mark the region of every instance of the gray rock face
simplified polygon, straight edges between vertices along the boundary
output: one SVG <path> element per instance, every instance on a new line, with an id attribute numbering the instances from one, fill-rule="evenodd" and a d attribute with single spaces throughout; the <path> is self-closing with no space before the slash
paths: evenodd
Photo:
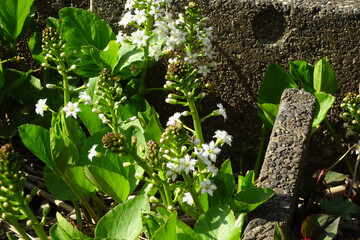
<path id="1" fill-rule="evenodd" d="M 297 205 L 297 187 L 301 177 L 308 144 L 309 142 L 316 100 L 314 96 L 309 93 L 302 90 L 292 89 L 286 89 L 282 95 L 278 114 L 273 128 L 268 146 L 257 184 L 258 187 L 271 188 L 276 192 L 274 196 L 254 211 L 253 218 L 246 227 L 245 232 L 244 239 L 273 239 L 274 224 L 277 223 L 281 225 L 290 225 L 293 217 L 294 210 Z"/>

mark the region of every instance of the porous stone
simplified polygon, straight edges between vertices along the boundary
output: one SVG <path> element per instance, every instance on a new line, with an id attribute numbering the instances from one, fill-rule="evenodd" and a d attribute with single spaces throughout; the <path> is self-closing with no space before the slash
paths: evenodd
<path id="1" fill-rule="evenodd" d="M 292 220 L 294 211 L 297 204 L 297 187 L 301 179 L 304 162 L 311 132 L 313 116 L 316 100 L 314 96 L 304 90 L 292 89 L 286 89 L 282 95 L 278 113 L 270 138 L 263 164 L 257 183 L 257 187 L 270 188 L 275 191 L 275 195 L 270 199 L 255 210 L 252 216 L 253 218 L 246 227 L 243 239 L 249 240 L 252 239 L 272 239 L 274 230 L 275 223 L 282 225 L 290 225 Z M 301 126 L 298 125 L 297 122 L 301 122 Z M 273 147 L 281 144 L 281 147 Z M 275 168 L 275 171 L 268 171 Z M 278 142 L 280 138 L 282 142 Z"/>

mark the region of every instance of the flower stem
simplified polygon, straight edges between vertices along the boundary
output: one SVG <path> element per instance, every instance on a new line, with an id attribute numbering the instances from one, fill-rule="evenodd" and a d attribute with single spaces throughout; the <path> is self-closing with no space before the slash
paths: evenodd
<path id="1" fill-rule="evenodd" d="M 341 154 L 345 154 L 346 151 L 344 149 L 341 144 L 341 143 L 334 130 L 331 126 L 326 116 L 324 120 L 326 126 L 334 139 L 335 143 L 337 147 L 341 153 Z M 349 158 L 346 155 L 344 159 L 351 174 L 354 175 L 354 169 L 351 163 Z"/>
<path id="2" fill-rule="evenodd" d="M 68 76 L 66 71 L 64 70 L 62 73 L 64 94 L 64 106 L 66 106 L 66 105 L 70 100 L 70 94 L 68 80 Z M 61 64 L 62 69 L 65 69 L 65 65 L 63 64 Z"/>
<path id="3" fill-rule="evenodd" d="M 198 197 L 198 195 L 195 190 L 194 191 L 193 185 L 190 178 L 187 174 L 182 174 L 183 177 L 190 193 L 193 199 L 195 205 L 198 209 L 201 215 L 205 213 L 205 211 Z"/>
<path id="4" fill-rule="evenodd" d="M 20 205 L 21 212 L 32 222 L 32 227 L 39 238 L 41 240 L 47 240 L 48 238 L 43 228 L 33 213 L 29 206 L 24 200 L 21 194 L 20 193 L 16 193 L 15 196 L 16 200 Z"/>
<path id="5" fill-rule="evenodd" d="M 79 199 L 82 204 L 83 204 L 85 208 L 96 223 L 100 220 L 99 219 L 94 211 L 83 195 L 74 187 L 75 185 L 72 180 L 72 176 L 71 176 L 65 172 L 61 177 L 70 188 L 75 194 Z"/>
<path id="6" fill-rule="evenodd" d="M 9 222 L 16 230 L 21 236 L 24 240 L 32 240 L 28 235 L 22 228 L 19 224 L 17 219 L 13 218 L 15 219 L 8 220 Z"/>
<path id="7" fill-rule="evenodd" d="M 267 139 L 268 134 L 268 130 L 263 123 L 262 128 L 261 135 L 261 139 L 258 154 L 256 160 L 255 166 L 254 168 L 255 178 L 257 178 L 259 174 L 261 166 L 264 153 L 265 143 Z"/>
<path id="8" fill-rule="evenodd" d="M 190 110 L 192 114 L 193 121 L 195 132 L 196 138 L 200 140 L 200 144 L 203 144 L 204 142 L 201 125 L 201 120 L 200 122 L 199 116 L 194 99 L 190 98 L 187 98 L 187 101 L 189 105 Z"/>
<path id="9" fill-rule="evenodd" d="M 82 230 L 82 225 L 83 227 L 82 219 L 80 211 L 79 205 L 77 201 L 73 201 L 73 205 L 75 210 L 76 218 L 77 227 L 78 227 L 81 232 Z"/>

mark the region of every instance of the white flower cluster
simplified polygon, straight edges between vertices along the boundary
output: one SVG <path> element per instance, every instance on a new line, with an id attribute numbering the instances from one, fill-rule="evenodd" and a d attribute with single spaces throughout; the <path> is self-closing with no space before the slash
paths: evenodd
<path id="1" fill-rule="evenodd" d="M 130 42 L 134 45 L 137 45 L 138 48 L 145 47 L 149 44 L 148 55 L 149 57 L 153 57 L 157 62 L 162 54 L 163 56 L 162 45 L 162 39 L 166 39 L 168 36 L 168 29 L 166 25 L 171 18 L 171 14 L 166 11 L 165 7 L 173 1 L 171 0 L 128 0 L 125 5 L 125 9 L 127 11 L 119 22 L 119 25 L 125 28 L 128 26 L 134 26 L 138 29 L 134 32 L 132 32 L 130 36 L 125 34 L 120 30 L 117 36 L 117 41 L 123 44 L 126 42 Z M 149 38 L 153 35 L 151 34 L 156 32 L 158 40 L 151 43 L 152 44 L 148 43 Z M 149 26 L 154 27 L 149 30 Z"/>

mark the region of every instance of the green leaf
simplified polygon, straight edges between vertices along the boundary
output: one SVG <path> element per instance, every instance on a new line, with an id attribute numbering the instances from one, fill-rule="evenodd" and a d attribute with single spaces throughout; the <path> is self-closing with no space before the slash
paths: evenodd
<path id="1" fill-rule="evenodd" d="M 271 64 L 266 72 L 264 77 L 261 83 L 258 99 L 258 103 L 261 104 L 266 103 L 279 104 L 282 93 L 285 89 L 290 88 L 298 88 L 296 84 L 285 70 L 279 66 L 275 64 Z"/>
<path id="2" fill-rule="evenodd" d="M 323 58 L 316 63 L 314 67 L 314 88 L 316 92 L 322 92 L 329 93 L 333 95 L 335 94 L 338 89 L 338 84 L 333 70 L 329 64 L 327 62 L 327 58 Z"/>
<path id="3" fill-rule="evenodd" d="M 299 82 L 304 89 L 308 92 L 312 93 L 312 95 L 315 91 L 315 90 L 313 86 L 313 77 L 314 67 L 309 64 L 305 61 L 299 60 L 300 61 L 291 62 L 289 63 L 290 67 L 290 73 L 296 82 Z"/>
<path id="4" fill-rule="evenodd" d="M 259 108 L 259 114 L 260 118 L 265 125 L 268 129 L 272 129 L 272 127 L 274 124 L 278 111 L 279 108 L 279 104 L 265 103 L 261 104 L 257 104 Z"/>
<path id="5" fill-rule="evenodd" d="M 100 50 L 102 50 L 107 46 L 110 41 L 115 39 L 115 35 L 112 30 L 109 24 L 98 16 L 90 11 L 85 10 L 71 7 L 70 8 L 66 7 L 59 11 L 59 16 L 62 22 L 62 36 L 66 39 L 66 43 L 68 48 L 73 49 L 80 50 L 81 46 L 88 45 L 92 45 Z"/>
<path id="6" fill-rule="evenodd" d="M 150 207 L 148 199 L 146 196 L 141 196 L 133 198 L 127 201 L 123 204 L 120 204 L 110 211 L 102 218 L 100 220 L 95 230 L 95 237 L 104 238 L 111 238 L 132 240 L 133 239 L 137 239 L 143 228 L 142 226 L 141 213 L 142 210 L 149 211 Z"/>
<path id="7" fill-rule="evenodd" d="M 176 228 L 177 224 L 177 212 L 173 212 L 163 226 L 160 227 L 152 239 L 155 240 L 161 240 L 168 239 L 177 240 Z"/>
<path id="8" fill-rule="evenodd" d="M 4 39 L 8 44 L 12 51 L 16 52 L 15 45 L 19 37 L 22 32 L 25 25 L 29 22 L 27 19 L 32 17 L 33 13 L 32 5 L 34 0 L 0 0 L 0 36 L 3 35 Z"/>
<path id="9" fill-rule="evenodd" d="M 342 217 L 344 219 L 348 220 L 352 219 L 350 214 L 355 213 L 358 209 L 356 205 L 354 203 L 344 199 L 342 197 L 338 197 L 328 200 L 325 198 L 321 198 L 319 201 L 322 211 L 322 213 L 333 215 L 338 215 Z"/>
<path id="10" fill-rule="evenodd" d="M 80 118 L 88 130 L 91 135 L 92 135 L 97 132 L 102 131 L 104 131 L 105 129 L 109 129 L 107 130 L 110 131 L 110 128 L 102 122 L 102 121 L 99 117 L 99 115 L 93 112 L 91 106 L 82 104 L 79 104 L 79 108 L 82 110 L 78 114 Z"/>
<path id="11" fill-rule="evenodd" d="M 58 225 L 65 233 L 73 239 L 75 238 L 78 239 L 88 239 L 89 237 L 78 230 L 70 223 L 58 212 L 56 212 L 56 217 Z"/>
<path id="12" fill-rule="evenodd" d="M 71 240 L 71 237 L 58 225 L 60 224 L 54 224 L 50 229 L 49 233 L 51 238 L 51 239 L 56 240 Z"/>
<path id="13" fill-rule="evenodd" d="M 345 174 L 332 171 L 327 171 L 325 177 L 324 176 L 324 180 L 328 186 L 329 185 L 330 185 L 342 182 L 350 176 Z M 313 174 L 313 178 L 315 178 L 317 179 L 322 170 L 318 170 Z"/>
<path id="14" fill-rule="evenodd" d="M 203 240 L 229 240 L 236 239 L 236 236 L 233 235 L 234 231 L 238 233 L 238 229 L 235 226 L 235 217 L 232 211 L 229 206 L 226 205 L 217 207 L 213 208 L 210 208 L 205 214 L 200 217 L 196 223 L 194 228 L 197 233 L 201 236 Z M 237 239 L 239 239 L 239 235 Z"/>
<path id="15" fill-rule="evenodd" d="M 62 137 L 57 135 L 56 131 L 54 128 L 50 128 L 50 143 L 51 153 L 56 172 L 60 173 L 58 174 L 63 174 L 67 165 L 70 160 L 71 162 L 73 158 L 72 151 L 70 150 L 71 146 L 66 146 Z"/>
<path id="16" fill-rule="evenodd" d="M 24 124 L 19 127 L 19 133 L 25 146 L 32 152 L 50 168 L 55 170 L 55 166 L 52 160 L 52 158 L 50 150 L 50 135 L 49 131 L 41 127 L 35 125 L 29 124 Z"/>
<path id="17" fill-rule="evenodd" d="M 193 229 L 183 222 L 178 219 L 176 223 L 176 227 L 177 237 L 178 240 L 202 240 L 202 239 Z"/>
<path id="18" fill-rule="evenodd" d="M 335 97 L 330 94 L 322 92 L 315 92 L 314 94 L 317 100 L 316 105 L 314 116 L 314 119 L 312 125 L 313 128 L 320 124 L 325 118 L 329 109 L 330 109 L 333 104 L 335 100 Z"/>
<path id="19" fill-rule="evenodd" d="M 254 210 L 255 209 L 274 195 L 274 191 L 270 189 L 266 188 L 249 188 L 239 192 L 234 198 L 230 205 L 232 209 L 236 212 L 243 212 L 248 213 Z"/>
<path id="20" fill-rule="evenodd" d="M 65 201 L 69 200 L 70 201 L 77 201 L 78 199 L 76 195 L 73 192 L 66 184 L 59 175 L 48 167 L 45 167 L 43 173 L 44 177 L 44 181 L 49 192 L 57 199 L 59 199 Z"/>
<path id="21" fill-rule="evenodd" d="M 150 115 L 150 120 L 144 130 L 144 136 L 147 143 L 150 140 L 152 140 L 158 143 L 160 142 L 160 139 L 164 130 L 163 129 L 162 127 L 159 119 L 156 112 L 151 116 Z"/>
<path id="22" fill-rule="evenodd" d="M 212 207 L 226 203 L 231 199 L 234 194 L 235 188 L 235 181 L 233 176 L 229 174 L 221 173 L 223 172 L 218 172 L 214 178 L 212 180 L 213 184 L 214 183 L 217 188 L 213 193 L 213 196 L 209 196 L 209 206 Z"/>
<path id="23" fill-rule="evenodd" d="M 84 133 L 77 121 L 74 118 L 70 117 L 66 118 L 65 115 L 65 114 L 62 110 L 60 114 L 61 118 L 61 122 L 62 136 L 64 139 L 65 140 L 69 139 L 71 143 L 75 146 L 78 151 L 81 151 L 81 141 L 80 136 L 84 134 Z M 63 137 L 66 136 L 66 138 Z M 75 161 L 76 163 L 78 162 L 76 161 Z"/>
<path id="24" fill-rule="evenodd" d="M 16 99 L 25 106 L 30 107 L 34 107 L 37 102 L 38 101 L 40 92 L 43 88 L 41 85 L 41 81 L 37 78 L 31 75 L 29 75 L 20 86 L 11 91 L 11 96 Z"/>
<path id="25" fill-rule="evenodd" d="M 120 203 L 125 202 L 129 195 L 130 185 L 128 180 L 123 176 L 119 174 L 100 167 L 94 166 L 85 166 L 84 169 L 85 175 L 90 182 L 100 190 L 108 195 L 113 198 L 116 202 Z"/>
<path id="26" fill-rule="evenodd" d="M 337 234 L 340 220 L 341 217 L 337 217 L 329 215 L 323 214 L 315 214 L 317 215 L 312 215 L 308 217 L 303 221 L 301 229 L 301 232 L 304 238 L 308 239 L 317 240 L 331 240 L 335 238 Z"/>
<path id="27" fill-rule="evenodd" d="M 225 173 L 223 174 L 228 174 L 232 176 L 233 174 L 231 163 L 230 159 L 227 159 L 221 166 L 220 172 Z"/>
<path id="28" fill-rule="evenodd" d="M 118 54 L 119 49 L 121 45 L 121 43 L 114 41 L 116 40 L 111 40 L 106 48 L 102 51 L 100 51 L 100 58 L 109 66 L 112 71 L 111 71 L 112 73 L 118 60 L 120 56 Z"/>
<path id="29" fill-rule="evenodd" d="M 84 171 L 82 166 L 68 166 L 65 173 L 67 176 L 71 176 L 71 178 L 73 182 L 75 185 L 74 187 L 81 193 L 86 197 L 90 196 L 92 193 L 96 192 L 96 188 L 94 186 L 85 176 Z"/>
<path id="30" fill-rule="evenodd" d="M 97 66 L 91 56 L 85 55 L 81 52 L 81 47 L 87 45 L 91 45 L 100 50 L 102 50 L 107 46 L 110 41 L 115 39 L 115 35 L 107 22 L 94 13 L 82 9 L 72 8 L 64 8 L 59 11 L 59 15 L 62 22 L 62 35 L 66 40 L 66 51 L 70 56 L 75 49 L 77 53 L 69 60 L 71 65 L 76 63 L 77 67 L 75 71 L 78 75 L 86 77 L 96 77 L 102 69 Z M 80 62 L 76 61 L 81 58 Z"/>
<path id="31" fill-rule="evenodd" d="M 11 69 L 5 69 L 4 74 L 5 82 L 3 88 L 0 92 L 0 103 L 2 103 L 4 99 L 6 93 L 11 93 L 18 88 L 22 87 L 26 81 L 30 72 L 25 73 L 17 70 Z"/>
<path id="32" fill-rule="evenodd" d="M 34 35 L 30 38 L 28 42 L 28 46 L 33 58 L 39 62 L 42 63 L 47 63 L 47 60 L 45 60 L 46 53 L 43 51 L 42 46 L 42 39 L 41 32 L 38 31 L 38 30 L 34 30 Z"/>
<path id="33" fill-rule="evenodd" d="M 118 53 L 118 59 L 114 67 L 112 74 L 115 75 L 119 75 L 124 79 L 129 78 L 135 76 L 141 72 L 141 70 L 143 63 L 144 54 L 143 50 L 140 49 L 133 45 L 126 43 L 119 48 Z"/>
<path id="34" fill-rule="evenodd" d="M 239 175 L 238 178 L 238 186 L 237 193 L 239 193 L 239 192 L 249 188 L 254 188 L 255 186 L 255 175 L 253 170 L 251 170 L 244 176 Z"/>

